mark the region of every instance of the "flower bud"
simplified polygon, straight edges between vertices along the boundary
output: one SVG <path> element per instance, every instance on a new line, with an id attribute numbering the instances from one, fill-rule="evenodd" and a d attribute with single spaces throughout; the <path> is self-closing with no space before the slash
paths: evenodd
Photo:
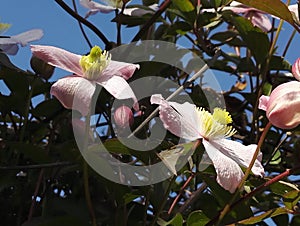
<path id="1" fill-rule="evenodd" d="M 284 83 L 277 87 L 272 91 L 270 96 L 261 96 L 259 100 L 259 109 L 266 110 L 266 115 L 271 123 L 275 126 L 284 129 L 290 129 L 294 128 L 300 124 L 300 82 L 296 81 Z"/>
<path id="2" fill-rule="evenodd" d="M 114 121 L 115 119 L 116 124 L 122 128 L 124 128 L 132 125 L 134 120 L 133 114 L 130 108 L 126 106 L 123 105 L 115 110 L 114 117 Z"/>
<path id="3" fill-rule="evenodd" d="M 300 58 L 298 58 L 292 66 L 292 73 L 295 78 L 300 81 Z"/>

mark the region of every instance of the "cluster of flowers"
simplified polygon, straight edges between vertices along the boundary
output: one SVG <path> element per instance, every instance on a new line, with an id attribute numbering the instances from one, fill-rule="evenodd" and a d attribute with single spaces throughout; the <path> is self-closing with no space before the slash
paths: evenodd
<path id="1" fill-rule="evenodd" d="M 227 139 L 236 132 L 231 126 L 232 118 L 226 110 L 217 108 L 211 113 L 190 103 L 181 104 L 167 101 L 159 94 L 151 96 L 151 103 L 159 105 L 160 113 L 160 118 L 166 129 L 177 136 L 190 141 L 201 139 L 206 151 L 207 159 L 214 165 L 217 175 L 217 182 L 230 192 L 234 192 L 238 186 L 244 175 L 241 167 L 248 167 L 257 148 L 256 144 L 244 145 L 239 142 Z M 56 67 L 69 71 L 73 74 L 60 79 L 52 85 L 50 92 L 61 102 L 64 107 L 77 110 L 84 116 L 88 115 L 93 95 L 97 84 L 101 86 L 117 99 L 133 99 L 135 110 L 138 110 L 136 97 L 126 80 L 132 77 L 136 69 L 139 69 L 139 65 L 111 60 L 111 55 L 97 46 L 92 48 L 89 55 L 85 56 L 78 55 L 59 48 L 50 46 L 32 45 L 31 50 L 33 55 Z M 265 110 L 268 118 L 273 125 L 283 129 L 291 129 L 300 124 L 300 82 L 294 81 L 277 86 L 269 96 L 261 96 L 259 108 Z M 262 30 L 268 31 L 271 26 L 262 12 L 239 5 L 233 5 L 229 8 L 250 17 L 253 23 L 261 26 Z M 109 12 L 121 7 L 118 0 L 114 6 L 104 6 L 89 0 L 80 0 L 81 4 L 90 9 L 86 16 L 99 12 Z M 124 126 L 132 123 L 133 119 L 132 109 L 123 106 L 116 110 L 115 115 L 117 124 Z M 252 168 L 252 174 L 263 177 L 264 169 L 261 163 L 262 157 L 260 152 Z M 296 79 L 300 80 L 300 57 L 293 66 L 293 73 Z M 137 9 L 126 9 L 125 13 L 145 13 L 145 10 L 141 12 Z M 81 104 L 73 106 L 74 95 L 79 98 Z M 148 12 L 153 13 L 156 5 L 150 7 Z M 14 44 L 7 41 L 3 44 Z"/>

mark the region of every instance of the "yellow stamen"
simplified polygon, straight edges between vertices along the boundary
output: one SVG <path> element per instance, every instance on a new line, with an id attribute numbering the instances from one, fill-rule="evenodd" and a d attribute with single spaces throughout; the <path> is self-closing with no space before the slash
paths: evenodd
<path id="1" fill-rule="evenodd" d="M 229 113 L 225 110 L 219 108 L 215 108 L 213 114 L 209 113 L 209 112 L 202 108 L 197 108 L 195 109 L 200 123 L 199 128 L 200 134 L 206 139 L 216 139 L 229 137 L 236 133 L 236 131 L 232 126 L 228 126 L 228 124 L 232 123 L 232 119 Z"/>
<path id="2" fill-rule="evenodd" d="M 102 51 L 100 47 L 96 46 L 91 49 L 90 54 L 86 56 L 82 56 L 80 60 L 80 64 L 82 68 L 86 78 L 90 80 L 94 80 L 98 78 L 101 74 L 104 69 L 107 68 L 108 64 L 109 64 L 111 59 L 111 55 L 106 51 Z"/>

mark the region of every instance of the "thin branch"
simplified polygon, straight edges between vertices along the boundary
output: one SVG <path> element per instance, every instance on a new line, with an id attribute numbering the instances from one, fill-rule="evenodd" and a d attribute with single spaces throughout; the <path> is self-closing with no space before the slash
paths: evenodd
<path id="1" fill-rule="evenodd" d="M 72 165 L 76 165 L 76 164 L 69 162 L 57 162 L 53 163 L 39 164 L 32 165 L 28 165 L 10 166 L 0 166 L 0 170 L 19 170 L 32 169 L 36 169 L 49 168 L 65 166 Z"/>
<path id="2" fill-rule="evenodd" d="M 86 34 L 84 30 L 81 22 L 79 20 L 78 22 L 79 26 L 82 33 L 86 41 L 90 48 L 92 48 L 92 45 Z M 76 5 L 75 0 L 72 0 L 73 5 L 74 9 L 74 10 L 76 13 L 77 15 L 78 13 Z"/>
<path id="3" fill-rule="evenodd" d="M 139 31 L 136 35 L 132 40 L 131 42 L 135 42 L 141 39 L 143 35 L 144 35 L 157 19 L 159 17 L 160 17 L 163 12 L 168 8 L 171 3 L 171 0 L 165 0 L 160 6 L 159 8 L 148 21 L 144 25 Z"/>
<path id="4" fill-rule="evenodd" d="M 112 46 L 110 42 L 98 28 L 88 21 L 79 15 L 68 6 L 64 1 L 60 0 L 55 0 L 55 2 L 61 6 L 65 11 L 78 21 L 85 25 L 89 28 L 102 40 L 105 45 L 107 50 L 111 49 Z"/>

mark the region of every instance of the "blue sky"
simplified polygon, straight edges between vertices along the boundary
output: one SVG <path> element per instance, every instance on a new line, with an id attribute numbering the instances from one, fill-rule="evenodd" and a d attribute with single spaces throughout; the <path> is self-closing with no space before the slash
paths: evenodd
<path id="1" fill-rule="evenodd" d="M 38 28 L 43 29 L 44 35 L 42 39 L 34 42 L 32 44 L 54 45 L 79 54 L 83 54 L 87 52 L 89 48 L 80 31 L 77 21 L 68 14 L 53 0 L 39 1 L 41 0 L 2 0 L 0 10 L 0 22 L 7 23 L 12 25 L 3 35 L 14 35 L 31 29 Z M 114 13 L 106 14 L 101 14 L 99 13 L 90 17 L 89 20 L 97 26 L 105 35 L 110 41 L 116 41 L 116 24 L 109 21 L 114 17 Z M 10 56 L 11 61 L 17 66 L 25 70 L 30 69 L 29 60 L 30 62 L 31 53 L 28 46 L 20 49 L 16 56 Z M 293 63 L 299 56 L 299 49 L 300 43 L 299 34 L 296 34 L 287 55 L 288 62 Z M 282 48 L 286 43 L 293 29 L 288 23 L 285 23 L 282 31 L 280 35 L 278 55 L 282 54 Z M 123 27 L 122 29 L 123 43 L 128 43 L 136 33 L 136 28 L 127 28 Z M 86 32 L 91 40 L 93 45 L 98 45 L 103 48 L 104 46 L 101 40 L 96 36 L 89 29 L 85 27 Z M 84 16 L 87 10 L 80 5 L 78 0 L 76 0 L 78 10 L 80 15 Z M 55 80 L 62 75 L 66 75 L 66 73 L 56 69 L 55 76 L 51 79 Z M 72 0 L 66 0 L 65 2 L 72 7 Z M 137 4 L 141 3 L 141 0 L 131 1 Z M 296 4 L 296 0 L 290 2 Z"/>

